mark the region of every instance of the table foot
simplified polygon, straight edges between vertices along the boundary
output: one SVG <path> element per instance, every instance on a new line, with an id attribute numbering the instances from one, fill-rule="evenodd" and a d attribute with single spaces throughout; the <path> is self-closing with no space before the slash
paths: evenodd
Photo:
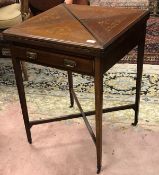
<path id="1" fill-rule="evenodd" d="M 73 90 L 71 88 L 70 90 L 70 107 L 71 109 L 74 105 L 74 98 L 71 91 Z"/>
<path id="2" fill-rule="evenodd" d="M 68 107 L 72 108 L 74 105 L 74 103 L 70 103 L 72 104 Z"/>
<path id="3" fill-rule="evenodd" d="M 32 144 L 32 139 L 30 130 L 26 129 L 27 137 L 28 143 L 31 144 Z"/>
<path id="4" fill-rule="evenodd" d="M 136 126 L 138 123 L 139 122 L 136 122 L 132 123 L 132 126 Z"/>
<path id="5" fill-rule="evenodd" d="M 101 166 L 97 167 L 97 173 L 98 175 L 101 171 Z"/>
<path id="6" fill-rule="evenodd" d="M 135 126 L 138 124 L 139 109 L 139 101 L 138 101 L 135 111 L 134 123 L 133 121 L 132 125 Z"/>
<path id="7" fill-rule="evenodd" d="M 29 144 L 32 144 L 32 139 L 28 139 Z"/>

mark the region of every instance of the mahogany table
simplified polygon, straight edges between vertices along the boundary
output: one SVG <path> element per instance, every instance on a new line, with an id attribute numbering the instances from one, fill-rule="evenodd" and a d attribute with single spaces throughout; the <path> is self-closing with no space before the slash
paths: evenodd
<path id="1" fill-rule="evenodd" d="M 99 173 L 101 169 L 102 153 L 102 113 L 128 109 L 134 109 L 135 112 L 134 125 L 138 124 L 138 119 L 140 95 L 144 50 L 146 27 L 146 23 L 149 16 L 149 12 L 135 9 L 97 7 L 62 4 L 26 21 L 23 23 L 7 30 L 3 33 L 6 40 L 10 41 L 10 43 L 12 54 L 12 58 L 16 79 L 26 132 L 29 143 L 32 143 L 31 133 L 30 129 L 34 125 L 63 120 L 81 117 L 83 118 L 96 147 L 97 157 L 97 173 Z M 46 66 L 54 67 L 60 69 L 68 71 L 68 75 L 71 106 L 76 102 L 79 108 L 80 113 L 48 119 L 29 121 L 28 113 L 20 63 L 21 60 Z M 138 46 L 137 61 L 136 97 L 134 104 L 103 109 L 103 74 L 107 71 L 129 52 L 131 50 L 136 46 Z M 79 102 L 73 89 L 73 85 L 72 72 L 94 76 L 95 96 L 95 111 L 90 111 L 84 112 Z M 96 128 L 96 133 L 95 135 L 86 117 L 95 114 Z"/>

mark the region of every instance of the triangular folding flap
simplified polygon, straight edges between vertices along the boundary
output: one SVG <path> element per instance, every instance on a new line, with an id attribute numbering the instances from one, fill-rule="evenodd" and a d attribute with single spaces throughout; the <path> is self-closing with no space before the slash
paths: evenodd
<path id="1" fill-rule="evenodd" d="M 67 9 L 63 4 L 61 4 L 51 9 L 24 22 L 12 28 L 7 30 L 8 35 L 10 33 L 13 35 L 17 35 L 22 36 L 33 39 L 33 38 L 54 41 L 58 42 L 71 43 L 78 45 L 89 45 L 95 47 L 100 47 L 100 45 L 84 26 L 75 18 L 71 15 Z"/>
<path id="2" fill-rule="evenodd" d="M 87 6 L 81 6 L 79 9 L 78 6 L 72 5 L 73 6 L 68 6 L 69 10 L 85 25 L 89 32 L 90 31 L 94 35 L 96 39 L 103 47 L 107 44 L 115 37 L 118 35 L 124 30 L 132 23 L 141 15 L 142 15 L 141 11 L 136 9 L 114 8 L 110 8 L 93 6 L 88 8 Z"/>

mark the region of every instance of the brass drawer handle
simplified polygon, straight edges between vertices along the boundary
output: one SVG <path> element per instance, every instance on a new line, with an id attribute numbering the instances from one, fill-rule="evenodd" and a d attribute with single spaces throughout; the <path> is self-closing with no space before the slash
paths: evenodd
<path id="1" fill-rule="evenodd" d="M 76 66 L 76 62 L 71 60 L 65 59 L 64 60 L 64 66 L 72 68 L 75 68 Z"/>
<path id="2" fill-rule="evenodd" d="M 28 51 L 26 53 L 26 57 L 31 60 L 36 60 L 37 58 L 37 53 Z"/>

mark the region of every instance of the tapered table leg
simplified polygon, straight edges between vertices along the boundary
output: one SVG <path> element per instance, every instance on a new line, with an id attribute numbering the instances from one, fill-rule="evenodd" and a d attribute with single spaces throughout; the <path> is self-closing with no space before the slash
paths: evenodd
<path id="1" fill-rule="evenodd" d="M 140 99 L 141 86 L 142 78 L 143 67 L 144 55 L 145 38 L 146 31 L 144 28 L 143 32 L 143 35 L 139 42 L 138 46 L 137 59 L 137 72 L 136 87 L 136 92 L 135 107 L 135 114 L 134 123 L 131 124 L 135 126 L 136 126 L 138 122 L 139 109 Z M 147 27 L 143 27 L 145 28 Z"/>
<path id="2" fill-rule="evenodd" d="M 102 116 L 103 100 L 103 77 L 101 65 L 101 62 L 99 58 L 96 58 L 95 63 L 95 111 L 96 129 L 96 143 L 97 159 L 97 173 L 100 173 L 102 164 Z"/>
<path id="3" fill-rule="evenodd" d="M 70 107 L 73 107 L 74 103 L 74 98 L 72 93 L 73 87 L 73 81 L 72 72 L 70 71 L 68 71 L 68 80 L 69 86 L 70 100 Z"/>
<path id="4" fill-rule="evenodd" d="M 12 59 L 13 64 L 13 68 L 14 68 L 15 75 L 18 91 L 20 101 L 23 117 L 25 128 L 27 136 L 28 141 L 31 145 L 32 141 L 30 127 L 30 125 L 29 120 L 27 107 L 26 102 L 25 93 L 24 88 L 22 75 L 21 64 L 19 60 L 15 58 Z"/>

